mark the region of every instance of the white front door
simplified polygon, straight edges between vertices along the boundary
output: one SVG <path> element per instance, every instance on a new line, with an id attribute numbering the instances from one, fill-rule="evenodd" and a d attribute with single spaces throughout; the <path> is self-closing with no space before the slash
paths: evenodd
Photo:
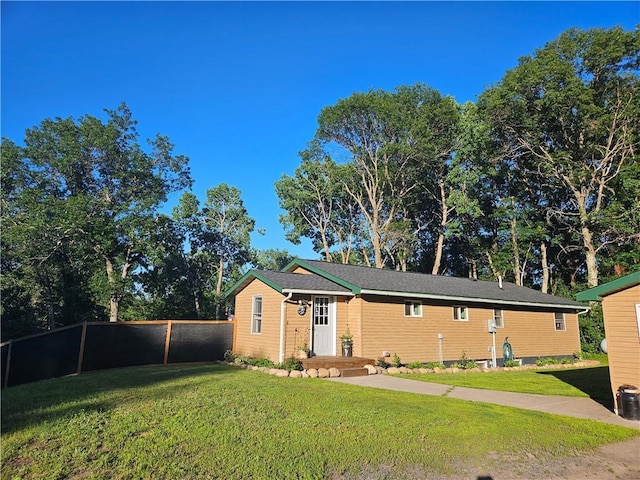
<path id="1" fill-rule="evenodd" d="M 313 316 L 312 320 L 313 330 L 313 351 L 315 355 L 335 355 L 334 325 L 333 310 L 333 304 L 331 297 L 323 296 L 317 296 L 313 298 Z"/>

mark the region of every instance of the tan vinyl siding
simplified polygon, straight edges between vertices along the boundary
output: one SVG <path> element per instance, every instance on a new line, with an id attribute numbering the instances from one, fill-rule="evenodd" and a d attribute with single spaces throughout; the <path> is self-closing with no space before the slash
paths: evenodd
<path id="1" fill-rule="evenodd" d="M 607 342 L 609 366 L 612 392 L 615 399 L 619 387 L 624 384 L 630 384 L 640 388 L 640 339 L 636 314 L 635 305 L 640 303 L 640 285 L 638 285 L 604 297 L 602 301 L 604 317 L 605 331 Z"/>
<path id="2" fill-rule="evenodd" d="M 369 357 L 365 354 L 365 346 L 368 340 L 363 333 L 362 311 L 364 302 L 360 297 L 353 297 L 348 299 L 348 310 L 346 314 L 346 323 L 353 338 L 353 355 L 358 357 L 375 358 L 375 356 Z M 342 326 L 343 318 L 339 324 L 338 337 L 343 333 Z M 339 349 L 336 351 L 341 352 L 341 347 L 340 343 L 338 345 Z M 346 327 L 344 329 L 346 332 Z M 338 342 L 340 342 L 339 337 Z"/>
<path id="3" fill-rule="evenodd" d="M 265 357 L 274 361 L 278 361 L 279 347 L 280 317 L 281 300 L 285 297 L 259 280 L 255 279 L 236 296 L 235 311 L 236 330 L 234 334 L 234 353 L 242 355 L 248 355 L 260 358 Z M 253 296 L 262 295 L 262 332 L 258 334 L 251 334 L 252 310 Z"/>
<path id="4" fill-rule="evenodd" d="M 405 317 L 404 312 L 404 298 L 395 298 L 367 296 L 362 302 L 362 335 L 365 339 L 361 356 L 379 358 L 383 351 L 389 351 L 392 355 L 397 354 L 403 362 L 420 361 L 439 361 L 438 333 L 443 334 L 443 357 L 446 362 L 460 359 L 463 350 L 470 359 L 483 360 L 491 358 L 488 347 L 492 345 L 492 339 L 487 330 L 487 320 L 493 319 L 493 308 L 468 305 L 468 321 L 453 321 L 453 305 L 429 305 L 423 299 L 422 308 L 423 317 Z M 497 357 L 502 358 L 502 345 L 505 337 L 509 337 L 515 357 L 538 357 L 574 354 L 580 347 L 576 313 L 565 313 L 566 331 L 556 332 L 553 311 L 534 312 L 509 310 L 503 306 L 504 328 L 498 329 L 496 340 Z"/>
<path id="5" fill-rule="evenodd" d="M 299 348 L 306 342 L 307 346 L 311 347 L 310 334 L 310 330 L 311 314 L 312 310 L 309 296 L 294 296 L 291 303 L 287 302 L 285 306 L 286 332 L 285 349 L 284 353 L 285 357 L 297 357 Z M 303 300 L 307 302 L 305 314 L 301 316 L 298 312 L 299 305 L 295 302 L 299 300 Z"/>
<path id="6" fill-rule="evenodd" d="M 312 273 L 300 266 L 298 266 L 290 273 L 303 274 L 310 274 Z"/>

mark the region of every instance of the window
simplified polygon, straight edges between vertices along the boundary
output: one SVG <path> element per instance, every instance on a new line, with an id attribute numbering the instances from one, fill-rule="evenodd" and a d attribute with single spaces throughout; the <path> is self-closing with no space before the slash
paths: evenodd
<path id="1" fill-rule="evenodd" d="M 262 312 L 262 296 L 254 296 L 253 299 L 252 313 L 251 334 L 261 334 Z"/>
<path id="2" fill-rule="evenodd" d="M 564 313 L 560 312 L 555 312 L 554 316 L 555 318 L 555 330 L 558 331 L 565 331 L 566 329 Z"/>
<path id="3" fill-rule="evenodd" d="M 503 318 L 503 313 L 501 309 L 494 309 L 493 320 L 494 323 L 497 328 L 502 328 L 504 327 Z"/>
<path id="4" fill-rule="evenodd" d="M 422 305 L 420 301 L 405 301 L 404 308 L 405 316 L 414 317 L 422 317 Z"/>
<path id="5" fill-rule="evenodd" d="M 453 309 L 453 319 L 456 321 L 468 321 L 468 310 L 466 306 L 454 306 Z"/>

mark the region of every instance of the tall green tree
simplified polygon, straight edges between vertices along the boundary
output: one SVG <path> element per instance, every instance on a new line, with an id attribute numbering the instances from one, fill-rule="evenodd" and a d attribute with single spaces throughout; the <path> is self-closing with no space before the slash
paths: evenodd
<path id="1" fill-rule="evenodd" d="M 28 174 L 29 180 L 13 201 L 14 217 L 10 237 L 17 245 L 30 243 L 46 259 L 65 257 L 68 265 L 90 271 L 92 294 L 98 303 L 102 303 L 109 309 L 109 320 L 118 321 L 120 303 L 131 283 L 131 274 L 142 263 L 149 248 L 149 239 L 154 228 L 157 211 L 169 194 L 187 187 L 191 182 L 186 157 L 173 155 L 173 146 L 167 137 L 159 135 L 148 141 L 148 152 L 139 144 L 136 123 L 126 105 L 122 104 L 115 110 L 106 110 L 106 121 L 87 115 L 77 120 L 70 118 L 46 119 L 37 126 L 27 130 L 21 151 L 20 168 Z M 42 283 L 60 285 L 53 276 Z M 20 254 L 21 260 L 29 257 L 26 252 Z M 94 271 L 100 264 L 102 272 Z"/>
<path id="2" fill-rule="evenodd" d="M 599 256 L 611 246 L 630 240 L 629 223 L 634 223 L 632 209 L 624 212 L 616 206 L 621 190 L 616 190 L 617 183 L 630 174 L 638 160 L 640 109 L 640 82 L 637 72 L 640 65 L 640 30 L 625 31 L 620 28 L 611 29 L 569 30 L 530 56 L 522 57 L 517 67 L 506 73 L 501 82 L 481 95 L 479 103 L 489 114 L 495 127 L 493 132 L 501 141 L 515 148 L 524 175 L 541 177 L 549 190 L 557 193 L 548 197 L 555 201 L 548 209 L 553 222 L 579 239 L 585 265 L 587 286 L 597 286 L 599 279 Z"/>
<path id="3" fill-rule="evenodd" d="M 424 85 L 418 84 L 407 87 L 401 87 L 392 92 L 378 90 L 355 94 L 323 109 L 319 116 L 316 137 L 325 148 L 339 147 L 337 155 L 343 154 L 345 171 L 342 187 L 357 205 L 365 242 L 361 242 L 364 260 L 379 268 L 387 265 L 405 269 L 415 247 L 415 232 L 433 222 L 434 214 L 438 219 L 435 252 L 438 271 L 443 248 L 445 231 L 456 203 L 462 206 L 452 177 L 462 172 L 455 168 L 453 155 L 460 111 L 455 101 Z"/>
<path id="4" fill-rule="evenodd" d="M 214 299 L 216 307 L 215 318 L 224 318 L 223 294 L 225 281 L 231 281 L 237 277 L 243 266 L 251 261 L 250 235 L 255 229 L 255 220 L 249 216 L 242 199 L 240 189 L 223 183 L 207 190 L 205 203 L 200 208 L 200 203 L 192 193 L 186 192 L 181 198 L 178 206 L 174 210 L 174 216 L 185 228 L 190 244 L 189 255 L 195 268 L 197 264 L 200 270 L 211 279 L 210 287 L 203 286 Z"/>
<path id="5" fill-rule="evenodd" d="M 318 141 L 310 142 L 309 148 L 300 152 L 301 163 L 292 176 L 284 175 L 275 184 L 280 206 L 286 212 L 280 216 L 280 221 L 288 230 L 286 236 L 288 240 L 299 245 L 301 237 L 311 238 L 315 252 L 321 252 L 325 260 L 330 262 L 338 259 L 342 263 L 349 263 L 360 232 L 359 209 L 352 197 L 347 194 L 343 185 L 347 181 L 345 167 L 338 165 L 320 146 Z"/>

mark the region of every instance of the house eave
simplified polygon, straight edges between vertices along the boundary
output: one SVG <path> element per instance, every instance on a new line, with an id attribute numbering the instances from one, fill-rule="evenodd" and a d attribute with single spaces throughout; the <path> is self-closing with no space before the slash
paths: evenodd
<path id="1" fill-rule="evenodd" d="M 576 299 L 580 301 L 601 301 L 603 297 L 610 295 L 634 286 L 640 284 L 640 271 L 621 277 L 609 282 L 589 289 L 579 293 L 576 295 Z"/>
<path id="2" fill-rule="evenodd" d="M 590 308 L 582 305 L 573 305 L 553 303 L 542 303 L 504 300 L 496 299 L 488 299 L 459 296 L 451 296 L 431 294 L 419 293 L 372 290 L 363 290 L 359 293 L 363 294 L 389 296 L 396 297 L 423 299 L 441 300 L 455 302 L 481 303 L 481 304 L 521 306 L 544 308 L 554 308 L 574 310 L 584 310 Z"/>
<path id="3" fill-rule="evenodd" d="M 286 289 L 281 290 L 283 294 L 293 293 L 291 294 L 316 295 L 339 296 L 347 296 L 351 297 L 356 296 L 352 292 L 338 291 L 315 290 L 303 289 L 290 289 L 292 288 Z"/>

